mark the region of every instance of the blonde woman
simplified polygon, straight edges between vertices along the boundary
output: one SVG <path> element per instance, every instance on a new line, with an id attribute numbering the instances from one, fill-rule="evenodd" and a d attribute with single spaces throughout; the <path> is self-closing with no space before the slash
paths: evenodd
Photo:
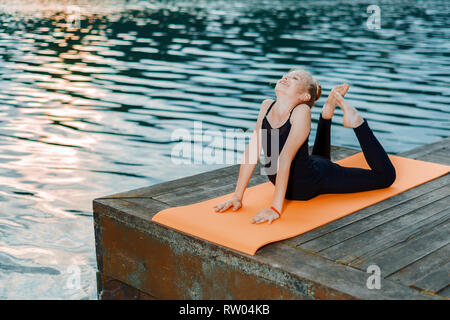
<path id="1" fill-rule="evenodd" d="M 267 162 L 264 167 L 269 168 L 272 161 L 278 165 L 275 174 L 267 174 L 268 178 L 275 186 L 271 207 L 262 209 L 249 221 L 253 223 L 272 222 L 282 216 L 284 200 L 308 200 L 320 194 L 358 192 L 389 187 L 396 180 L 396 172 L 387 154 L 362 116 L 344 97 L 350 87 L 345 83 L 333 88 L 321 111 L 312 153 L 308 155 L 308 141 L 311 125 L 311 109 L 321 95 L 321 86 L 307 70 L 297 69 L 289 72 L 278 81 L 275 88 L 276 100 L 263 100 L 254 132 L 244 154 L 234 195 L 228 200 L 214 206 L 216 212 L 223 212 L 232 207 L 235 212 L 241 207 L 244 193 L 258 160 L 253 157 L 247 164 L 244 160 L 251 154 L 260 155 L 262 147 Z M 330 141 L 331 121 L 337 104 L 343 111 L 343 126 L 354 130 L 366 160 L 371 169 L 343 167 L 331 161 L 330 154 Z M 271 136 L 276 133 L 279 140 L 277 157 L 271 157 Z M 266 140 L 262 138 L 261 129 L 267 130 Z"/>

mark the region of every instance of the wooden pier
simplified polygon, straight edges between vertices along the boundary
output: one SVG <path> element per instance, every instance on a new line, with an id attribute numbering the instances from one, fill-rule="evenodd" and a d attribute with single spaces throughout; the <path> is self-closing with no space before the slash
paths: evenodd
<path id="1" fill-rule="evenodd" d="M 450 295 L 450 201 L 449 174 L 440 177 L 296 237 L 266 245 L 251 256 L 158 224 L 151 221 L 153 215 L 165 208 L 190 204 L 234 192 L 240 165 L 235 165 L 213 171 L 126 192 L 95 199 L 93 204 L 98 271 L 97 276 L 99 299 L 448 299 Z M 450 137 L 397 155 L 450 165 Z M 368 289 L 366 282 L 371 275 L 366 269 L 375 263 L 381 270 L 381 289 Z M 336 161 L 360 150 L 332 146 L 332 160 Z M 268 182 L 267 177 L 259 175 L 259 163 L 248 186 Z"/>

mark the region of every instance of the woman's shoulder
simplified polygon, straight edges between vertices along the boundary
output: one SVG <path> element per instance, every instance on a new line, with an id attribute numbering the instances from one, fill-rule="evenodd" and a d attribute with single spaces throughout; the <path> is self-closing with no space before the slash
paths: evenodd
<path id="1" fill-rule="evenodd" d="M 300 104 L 293 108 L 292 112 L 291 110 L 290 123 L 293 124 L 294 119 L 299 118 L 303 118 L 306 116 L 311 116 L 311 108 L 306 104 Z"/>
<path id="2" fill-rule="evenodd" d="M 298 105 L 293 108 L 292 113 L 298 112 L 302 112 L 307 111 L 307 112 L 311 112 L 311 109 L 307 104 L 303 103 Z M 303 110 L 303 111 L 299 111 L 302 110 Z"/>
<path id="3" fill-rule="evenodd" d="M 270 98 L 268 99 L 263 100 L 262 104 L 265 104 L 269 103 L 269 104 L 273 102 L 274 101 L 276 100 Z"/>
<path id="4" fill-rule="evenodd" d="M 268 109 L 270 106 L 275 100 L 273 99 L 265 99 L 261 104 L 261 109 Z"/>
<path id="5" fill-rule="evenodd" d="M 260 108 L 260 114 L 265 115 L 272 104 L 275 100 L 273 99 L 266 99 L 261 103 Z"/>
<path id="6" fill-rule="evenodd" d="M 263 121 L 267 113 L 270 106 L 276 100 L 270 99 L 266 99 L 261 102 L 260 109 L 258 115 L 257 121 L 256 128 L 261 128 L 262 126 Z"/>

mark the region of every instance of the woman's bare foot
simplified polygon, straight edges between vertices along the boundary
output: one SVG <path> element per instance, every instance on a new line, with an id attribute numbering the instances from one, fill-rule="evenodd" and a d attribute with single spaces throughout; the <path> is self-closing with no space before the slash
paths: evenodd
<path id="1" fill-rule="evenodd" d="M 340 106 L 344 113 L 343 120 L 343 126 L 349 128 L 355 128 L 361 125 L 364 121 L 364 120 L 360 114 L 349 102 L 344 99 L 342 95 L 338 92 L 333 92 L 335 93 L 332 93 L 336 99 L 337 104 Z"/>
<path id="2" fill-rule="evenodd" d="M 333 116 L 335 108 L 337 104 L 336 98 L 330 92 L 330 94 L 327 99 L 327 100 L 322 109 L 322 117 L 325 119 L 331 119 Z M 333 88 L 332 91 L 334 90 L 340 93 L 341 96 L 345 96 L 349 88 L 348 84 L 344 83 Z"/>

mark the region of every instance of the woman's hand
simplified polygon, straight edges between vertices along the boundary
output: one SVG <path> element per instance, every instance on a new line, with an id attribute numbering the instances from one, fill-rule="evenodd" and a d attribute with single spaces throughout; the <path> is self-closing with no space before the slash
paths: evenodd
<path id="1" fill-rule="evenodd" d="M 277 219 L 280 217 L 279 216 L 274 210 L 265 208 L 261 210 L 260 210 L 258 214 L 249 221 L 252 223 L 261 223 L 267 221 L 269 221 L 268 224 L 271 224 L 272 221 Z"/>
<path id="2" fill-rule="evenodd" d="M 233 211 L 237 211 L 238 209 L 242 207 L 242 203 L 241 199 L 235 196 L 234 196 L 229 200 L 225 201 L 219 204 L 215 205 L 214 206 L 216 212 L 222 212 L 226 210 L 231 207 L 233 207 Z"/>

